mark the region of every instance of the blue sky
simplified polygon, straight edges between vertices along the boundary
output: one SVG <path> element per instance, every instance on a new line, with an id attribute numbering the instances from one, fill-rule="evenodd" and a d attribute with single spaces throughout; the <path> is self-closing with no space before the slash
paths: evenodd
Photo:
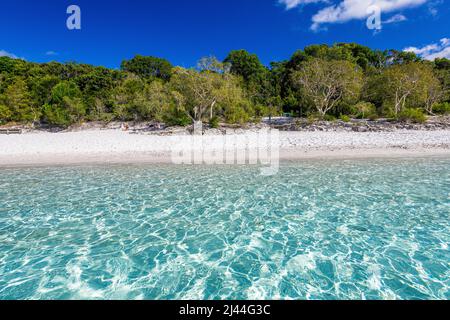
<path id="1" fill-rule="evenodd" d="M 123 59 L 130 58 L 136 54 L 151 55 L 167 58 L 174 64 L 187 67 L 193 66 L 200 57 L 212 54 L 223 59 L 229 51 L 235 49 L 245 49 L 258 55 L 264 63 L 287 59 L 297 50 L 311 44 L 343 42 L 356 42 L 378 49 L 406 49 L 419 53 L 425 57 L 450 56 L 450 11 L 449 0 L 131 0 L 127 1 L 119 0 L 19 0 L 9 1 L 3 0 L 0 9 L 0 54 L 20 57 L 30 61 L 42 62 L 54 60 L 59 61 L 74 61 L 117 68 Z M 382 13 L 382 29 L 378 31 L 370 30 L 366 27 L 367 14 L 366 9 L 373 4 L 379 5 Z M 81 30 L 71 30 L 66 29 L 67 7 L 74 4 L 81 8 Z"/>

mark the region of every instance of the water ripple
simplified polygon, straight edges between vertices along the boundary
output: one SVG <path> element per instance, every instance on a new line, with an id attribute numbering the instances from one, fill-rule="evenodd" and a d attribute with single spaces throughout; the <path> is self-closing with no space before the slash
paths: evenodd
<path id="1" fill-rule="evenodd" d="M 246 167 L 106 166 L 0 169 L 0 299 L 450 299 L 450 293 L 450 199 L 450 159 L 397 159 L 397 160 L 313 161 L 283 164 L 279 175 L 272 177 L 259 176 L 258 168 Z"/>

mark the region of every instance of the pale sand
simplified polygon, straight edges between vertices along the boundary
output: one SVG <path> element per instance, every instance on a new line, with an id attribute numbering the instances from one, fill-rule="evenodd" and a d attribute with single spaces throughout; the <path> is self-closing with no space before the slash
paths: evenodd
<path id="1" fill-rule="evenodd" d="M 177 138 L 165 136 L 132 134 L 116 130 L 95 130 L 91 131 L 60 133 L 33 133 L 18 135 L 0 136 L 0 165 L 5 166 L 28 165 L 104 164 L 137 163 L 172 163 L 171 151 Z M 443 131 L 404 131 L 367 133 L 345 132 L 280 132 L 280 160 L 297 160 L 315 158 L 358 158 L 393 157 L 450 156 L 450 130 Z M 207 147 L 216 147 L 222 139 L 212 136 L 205 136 Z"/>

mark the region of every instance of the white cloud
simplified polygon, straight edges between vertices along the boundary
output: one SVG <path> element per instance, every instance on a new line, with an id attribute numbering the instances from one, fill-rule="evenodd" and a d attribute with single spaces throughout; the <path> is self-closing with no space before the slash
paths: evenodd
<path id="1" fill-rule="evenodd" d="M 425 58 L 432 61 L 438 58 L 445 58 L 450 59 L 450 46 L 443 48 L 441 51 L 437 52 L 431 54 L 426 57 Z"/>
<path id="2" fill-rule="evenodd" d="M 406 16 L 405 16 L 401 14 L 397 14 L 382 22 L 385 24 L 389 24 L 402 22 L 407 20 Z"/>
<path id="3" fill-rule="evenodd" d="M 286 9 L 289 10 L 302 5 L 306 5 L 308 4 L 324 2 L 326 3 L 330 2 L 327 0 L 279 0 L 279 4 L 280 3 L 286 6 Z"/>
<path id="4" fill-rule="evenodd" d="M 439 50 L 440 47 L 436 44 L 432 44 L 421 48 L 411 47 L 405 48 L 404 51 L 407 52 L 412 52 L 420 56 L 426 56 L 438 50 Z"/>
<path id="5" fill-rule="evenodd" d="M 311 29 L 316 30 L 320 29 L 324 24 L 341 23 L 353 20 L 358 20 L 365 19 L 371 15 L 368 12 L 368 8 L 375 6 L 380 7 L 382 14 L 389 13 L 422 5 L 426 3 L 436 4 L 436 2 L 429 0 L 341 0 L 336 3 L 332 4 L 330 0 L 277 0 L 281 3 L 285 5 L 288 10 L 292 9 L 299 6 L 314 3 L 327 3 L 328 5 L 317 12 L 312 18 L 312 24 Z M 404 21 L 407 19 L 404 15 L 398 14 L 389 19 L 384 23 L 392 23 Z"/>
<path id="6" fill-rule="evenodd" d="M 427 60 L 433 61 L 437 58 L 445 58 L 450 59 L 450 38 L 442 38 L 439 43 L 435 43 L 427 45 L 421 48 L 413 47 L 409 47 L 404 49 L 405 52 L 412 52 L 418 55 Z"/>
<path id="7" fill-rule="evenodd" d="M 444 38 L 440 40 L 441 45 L 445 47 L 445 46 L 449 46 L 450 44 L 450 38 Z"/>
<path id="8" fill-rule="evenodd" d="M 14 54 L 8 52 L 4 50 L 0 50 L 0 57 L 8 57 L 14 59 L 19 59 L 19 57 Z"/>
<path id="9" fill-rule="evenodd" d="M 329 6 L 321 10 L 313 16 L 313 29 L 322 24 L 331 23 L 340 23 L 358 19 L 364 19 L 369 16 L 368 9 L 372 6 L 378 6 L 381 10 L 382 13 L 388 13 L 410 8 L 424 4 L 430 0 L 343 0 L 337 5 Z"/>

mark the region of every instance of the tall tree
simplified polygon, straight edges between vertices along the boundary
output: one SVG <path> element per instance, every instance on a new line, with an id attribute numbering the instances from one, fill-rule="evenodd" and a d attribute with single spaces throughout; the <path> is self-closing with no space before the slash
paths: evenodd
<path id="1" fill-rule="evenodd" d="M 178 67 L 174 71 L 171 81 L 171 85 L 174 90 L 182 94 L 185 98 L 185 110 L 187 115 L 195 122 L 201 122 L 207 111 L 210 111 L 210 118 L 211 116 L 211 112 L 217 103 L 216 89 L 220 88 L 221 79 L 222 75 L 214 72 L 200 72 L 190 69 L 191 70 Z"/>
<path id="2" fill-rule="evenodd" d="M 82 120 L 86 113 L 86 109 L 81 97 L 81 92 L 76 84 L 71 81 L 62 81 L 53 87 L 51 97 L 50 103 L 44 105 L 43 112 L 44 120 L 50 124 L 67 127 L 71 124 Z"/>
<path id="3" fill-rule="evenodd" d="M 22 121 L 27 122 L 31 121 L 35 122 L 39 119 L 40 115 L 39 109 L 33 104 L 32 97 L 24 80 L 18 77 L 5 91 L 4 98 L 4 103 L 8 108 L 11 112 L 11 120 L 16 121 Z"/>
<path id="4" fill-rule="evenodd" d="M 436 59 L 434 63 L 435 65 L 435 71 L 436 75 L 440 82 L 443 90 L 444 90 L 444 95 L 443 99 L 449 102 L 450 102 L 450 60 L 445 58 L 440 58 L 442 59 Z"/>
<path id="5" fill-rule="evenodd" d="M 379 95 L 383 97 L 384 101 L 392 110 L 397 117 L 407 106 L 422 106 L 428 109 L 432 112 L 432 106 L 438 101 L 441 89 L 436 79 L 430 66 L 426 64 L 418 62 L 413 62 L 402 64 L 396 64 L 384 70 L 376 87 Z"/>
<path id="6" fill-rule="evenodd" d="M 122 62 L 121 66 L 121 70 L 136 74 L 142 78 L 147 79 L 158 78 L 166 81 L 170 80 L 171 75 L 173 67 L 170 62 L 164 59 L 150 56 L 145 56 L 137 55 L 130 60 L 126 60 Z"/>
<path id="7" fill-rule="evenodd" d="M 362 84 L 362 73 L 360 68 L 348 61 L 334 60 L 325 60 L 318 58 L 312 58 L 303 64 L 301 69 L 293 74 L 293 80 L 298 86 L 307 99 L 311 101 L 321 116 L 324 117 L 327 113 L 341 102 L 346 100 L 355 99 L 359 97 Z"/>
<path id="8" fill-rule="evenodd" d="M 262 64 L 256 54 L 251 54 L 245 50 L 237 50 L 235 51 L 231 51 L 225 59 L 224 62 L 231 65 L 230 72 L 235 75 L 241 76 L 247 84 L 252 81 L 260 81 L 267 69 Z"/>

